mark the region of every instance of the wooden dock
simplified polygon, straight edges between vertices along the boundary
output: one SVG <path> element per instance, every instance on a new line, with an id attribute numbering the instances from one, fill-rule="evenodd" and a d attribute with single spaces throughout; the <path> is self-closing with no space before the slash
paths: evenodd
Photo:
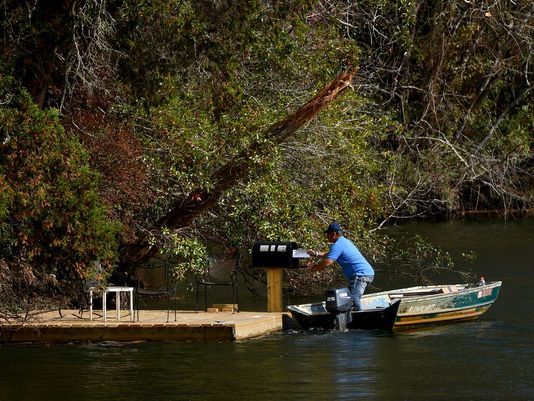
<path id="1" fill-rule="evenodd" d="M 93 315 L 93 320 L 90 320 L 88 311 L 82 314 L 77 310 L 64 310 L 61 317 L 57 311 L 32 314 L 31 318 L 26 323 L 0 323 L 0 343 L 41 342 L 86 342 L 119 341 L 125 342 L 140 341 L 195 341 L 199 342 L 216 341 L 232 341 L 253 338 L 282 330 L 287 315 L 281 313 L 259 312 L 210 312 L 178 311 L 174 322 L 174 312 L 171 313 L 167 323 L 167 310 L 140 310 L 140 321 L 130 321 L 130 315 L 123 311 L 119 321 L 114 312 L 108 313 L 107 321 L 103 321 L 102 316 Z"/>

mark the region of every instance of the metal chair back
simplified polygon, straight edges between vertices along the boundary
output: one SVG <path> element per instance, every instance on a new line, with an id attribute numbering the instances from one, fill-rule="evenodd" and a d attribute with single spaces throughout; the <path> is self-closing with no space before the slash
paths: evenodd
<path id="1" fill-rule="evenodd" d="M 210 286 L 232 286 L 232 296 L 233 306 L 238 305 L 238 274 L 240 270 L 241 255 L 238 253 L 235 254 L 226 254 L 210 255 L 207 260 L 204 270 L 196 275 L 196 307 L 197 313 L 199 308 L 199 292 L 201 285 L 204 289 L 204 297 L 205 311 L 208 307 L 208 298 L 207 291 Z"/>
<path id="2" fill-rule="evenodd" d="M 177 321 L 176 294 L 177 296 L 177 283 L 172 273 L 172 268 L 170 262 L 166 260 L 157 259 L 146 265 L 137 268 L 135 275 L 134 307 L 136 316 L 138 322 L 140 318 L 140 309 L 139 304 L 141 299 L 146 298 L 162 298 L 166 300 L 167 310 L 167 323 L 170 319 L 171 308 L 174 312 L 174 321 Z"/>

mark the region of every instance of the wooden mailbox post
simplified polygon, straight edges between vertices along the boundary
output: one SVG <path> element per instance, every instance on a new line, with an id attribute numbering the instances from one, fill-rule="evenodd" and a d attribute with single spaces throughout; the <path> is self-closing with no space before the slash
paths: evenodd
<path id="1" fill-rule="evenodd" d="M 299 261 L 310 256 L 306 252 L 298 248 L 298 244 L 294 242 L 256 242 L 253 247 L 252 252 L 252 266 L 256 268 L 263 268 L 267 270 L 267 308 L 268 312 L 282 312 L 283 305 L 282 300 L 282 282 L 284 269 L 293 269 L 301 267 Z"/>
<path id="2" fill-rule="evenodd" d="M 267 312 L 282 312 L 282 290 L 283 268 L 267 268 Z"/>

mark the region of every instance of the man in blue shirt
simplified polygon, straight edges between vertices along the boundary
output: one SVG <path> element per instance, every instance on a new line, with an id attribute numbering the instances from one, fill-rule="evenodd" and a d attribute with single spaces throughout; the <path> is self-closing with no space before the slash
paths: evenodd
<path id="1" fill-rule="evenodd" d="M 327 234 L 328 240 L 331 244 L 329 252 L 320 252 L 309 250 L 308 253 L 312 256 L 317 256 L 322 257 L 321 263 L 316 264 L 312 261 L 307 265 L 314 271 L 320 271 L 337 261 L 349 283 L 349 290 L 354 301 L 354 310 L 362 310 L 360 299 L 367 285 L 373 281 L 374 277 L 374 270 L 357 248 L 352 242 L 343 236 L 341 227 L 337 222 L 333 222 L 325 232 Z"/>

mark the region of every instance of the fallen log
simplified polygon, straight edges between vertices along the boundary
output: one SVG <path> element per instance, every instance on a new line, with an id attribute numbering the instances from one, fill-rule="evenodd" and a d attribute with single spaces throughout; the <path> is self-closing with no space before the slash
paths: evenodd
<path id="1" fill-rule="evenodd" d="M 352 68 L 342 72 L 322 89 L 309 101 L 292 114 L 270 126 L 261 137 L 214 173 L 212 177 L 213 186 L 209 188 L 198 188 L 191 192 L 185 199 L 181 199 L 176 202 L 168 213 L 159 219 L 150 230 L 141 234 L 137 243 L 128 245 L 121 251 L 120 267 L 122 271 L 130 270 L 146 261 L 157 253 L 158 247 L 149 243 L 149 236 L 151 232 L 161 232 L 162 228 L 177 229 L 190 226 L 196 217 L 216 205 L 221 196 L 243 178 L 254 167 L 254 161 L 259 157 L 266 157 L 277 146 L 283 143 L 299 129 L 309 122 L 323 109 L 336 99 L 351 83 L 357 69 Z"/>

